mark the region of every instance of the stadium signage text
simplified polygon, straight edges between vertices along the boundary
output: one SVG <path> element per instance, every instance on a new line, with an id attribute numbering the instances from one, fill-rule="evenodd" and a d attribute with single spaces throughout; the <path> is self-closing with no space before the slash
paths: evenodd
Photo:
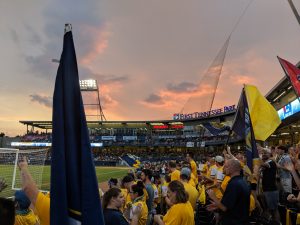
<path id="1" fill-rule="evenodd" d="M 182 129 L 185 127 L 182 125 L 155 125 L 151 127 L 154 129 Z"/>
<path id="2" fill-rule="evenodd" d="M 215 109 L 210 111 L 204 112 L 197 112 L 186 114 L 181 114 L 177 113 L 173 114 L 173 120 L 184 120 L 195 119 L 206 118 L 206 117 L 218 115 L 223 113 L 230 112 L 236 110 L 235 105 L 230 105 L 232 106 L 224 106 L 223 108 Z"/>

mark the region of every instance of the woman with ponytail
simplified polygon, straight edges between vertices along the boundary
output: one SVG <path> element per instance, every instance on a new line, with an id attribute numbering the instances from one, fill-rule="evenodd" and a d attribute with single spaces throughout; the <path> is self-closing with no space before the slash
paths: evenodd
<path id="1" fill-rule="evenodd" d="M 139 205 L 136 206 L 132 213 L 131 223 L 129 223 L 123 215 L 123 214 L 120 210 L 120 209 L 123 205 L 125 200 L 124 196 L 119 188 L 117 188 L 113 187 L 106 192 L 103 197 L 102 203 L 103 207 L 103 211 L 105 223 L 107 225 L 138 225 L 138 221 L 141 213 L 141 206 Z"/>

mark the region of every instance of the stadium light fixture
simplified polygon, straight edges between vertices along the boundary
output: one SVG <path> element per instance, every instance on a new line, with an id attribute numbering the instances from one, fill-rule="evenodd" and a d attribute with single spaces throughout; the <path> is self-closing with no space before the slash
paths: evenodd
<path id="1" fill-rule="evenodd" d="M 80 80 L 80 87 L 81 91 L 85 91 L 98 90 L 97 83 L 97 81 L 93 79 L 88 79 L 86 80 Z"/>

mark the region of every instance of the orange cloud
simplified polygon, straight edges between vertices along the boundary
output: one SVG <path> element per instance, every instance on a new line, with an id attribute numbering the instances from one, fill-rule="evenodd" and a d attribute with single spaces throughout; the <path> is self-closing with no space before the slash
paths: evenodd
<path id="1" fill-rule="evenodd" d="M 86 33 L 90 34 L 88 35 L 95 38 L 89 43 L 91 46 L 89 51 L 84 54 L 80 61 L 81 64 L 86 66 L 91 64 L 92 62 L 98 55 L 103 53 L 108 46 L 108 39 L 110 35 L 110 32 L 108 31 L 106 26 L 103 28 L 88 26 L 84 26 L 82 29 L 84 34 L 85 33 Z"/>
<path id="2" fill-rule="evenodd" d="M 256 82 L 256 78 L 245 75 L 234 75 L 230 76 L 230 78 L 233 84 L 243 85 L 244 84 L 252 84 Z"/>

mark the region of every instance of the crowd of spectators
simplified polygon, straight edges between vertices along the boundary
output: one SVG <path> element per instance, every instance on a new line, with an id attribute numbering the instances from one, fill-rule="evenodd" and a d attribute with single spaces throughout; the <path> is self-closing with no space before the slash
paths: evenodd
<path id="1" fill-rule="evenodd" d="M 103 203 L 103 211 L 106 224 L 111 224 L 168 225 L 211 224 L 232 225 L 267 224 L 271 225 L 282 224 L 292 225 L 300 223 L 300 175 L 300 150 L 298 146 L 291 147 L 281 146 L 266 148 L 258 146 L 259 158 L 253 161 L 253 171 L 248 167 L 246 157 L 243 153 L 239 152 L 232 153 L 229 148 L 215 155 L 206 154 L 197 157 L 191 151 L 176 160 L 145 161 L 121 179 L 112 178 L 108 181 L 109 189 L 100 191 L 101 198 Z M 22 182 L 23 192 L 16 192 L 15 198 L 16 204 L 13 214 L 16 221 L 22 221 L 24 215 L 30 215 L 31 224 L 49 224 L 49 213 L 50 197 L 39 192 L 30 175 L 27 162 L 24 160 L 19 163 L 19 167 L 23 175 Z M 10 207 L 7 200 L 0 199 L 0 207 Z M 0 179 L 0 189 L 5 188 L 5 182 Z"/>
<path id="2" fill-rule="evenodd" d="M 185 147 L 191 143 L 196 147 L 200 147 L 202 143 L 206 145 L 225 144 L 228 136 L 224 134 L 216 135 L 203 135 L 199 134 L 193 136 L 182 134 L 175 135 L 163 134 L 135 135 L 126 136 L 125 134 L 122 135 L 108 136 L 90 135 L 90 139 L 91 143 L 102 143 L 104 147 L 113 146 L 145 146 L 143 147 L 152 146 Z M 31 132 L 19 138 L 21 142 L 44 142 L 51 143 L 52 139 L 52 133 L 36 132 Z M 238 141 L 237 137 L 232 137 L 232 140 Z"/>

